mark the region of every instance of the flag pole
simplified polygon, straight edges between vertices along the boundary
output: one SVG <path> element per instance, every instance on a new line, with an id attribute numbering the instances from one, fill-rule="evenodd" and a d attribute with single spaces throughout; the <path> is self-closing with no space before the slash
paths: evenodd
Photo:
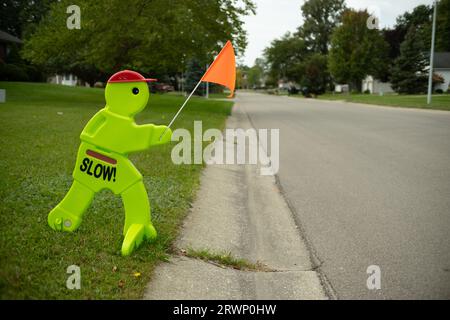
<path id="1" fill-rule="evenodd" d="M 160 140 L 171 126 L 176 119 L 187 103 L 191 97 L 202 81 L 203 77 L 202 77 L 196 85 L 192 91 L 189 95 L 187 99 L 185 100 L 183 104 L 170 122 L 164 131 L 161 135 L 159 139 Z"/>
<path id="2" fill-rule="evenodd" d="M 209 82 L 204 83 L 206 84 L 206 99 L 210 98 L 209 97 Z M 210 69 L 209 68 L 208 63 L 206 66 L 206 70 Z"/>

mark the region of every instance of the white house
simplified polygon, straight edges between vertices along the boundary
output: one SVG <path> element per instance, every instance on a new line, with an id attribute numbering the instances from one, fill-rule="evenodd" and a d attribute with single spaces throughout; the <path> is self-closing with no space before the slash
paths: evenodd
<path id="1" fill-rule="evenodd" d="M 433 72 L 439 75 L 444 79 L 444 83 L 437 84 L 434 89 L 440 89 L 444 91 L 445 93 L 449 89 L 450 81 L 450 52 L 437 52 L 434 54 L 433 67 Z"/>
<path id="2" fill-rule="evenodd" d="M 69 86 L 75 86 L 78 84 L 78 80 L 76 76 L 72 74 L 67 74 L 61 75 L 57 74 L 53 76 L 48 78 L 48 82 L 56 84 L 66 85 Z"/>
<path id="3" fill-rule="evenodd" d="M 347 84 L 337 84 L 336 82 L 335 87 L 335 92 L 338 93 L 348 93 L 349 91 L 349 85 Z"/>
<path id="4" fill-rule="evenodd" d="M 367 90 L 369 90 L 371 94 L 376 93 L 380 94 L 394 92 L 389 82 L 382 82 L 379 80 L 370 75 L 369 75 L 364 79 L 362 81 L 362 92 L 364 92 Z"/>

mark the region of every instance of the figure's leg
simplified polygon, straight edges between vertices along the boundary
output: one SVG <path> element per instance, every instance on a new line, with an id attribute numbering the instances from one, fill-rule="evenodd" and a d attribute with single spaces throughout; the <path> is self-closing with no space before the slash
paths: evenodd
<path id="1" fill-rule="evenodd" d="M 151 240 L 157 237 L 156 231 L 151 222 L 151 217 L 149 201 L 145 187 L 141 180 L 127 189 L 121 194 L 125 210 L 125 224 L 123 232 L 125 238 L 122 247 L 122 255 L 129 255 L 136 248 L 140 245 L 143 240 Z"/>
<path id="2" fill-rule="evenodd" d="M 51 228 L 58 231 L 73 231 L 77 229 L 81 223 L 83 213 L 84 213 L 91 203 L 94 195 L 93 191 L 75 180 L 68 192 L 61 202 L 48 214 L 48 222 Z"/>

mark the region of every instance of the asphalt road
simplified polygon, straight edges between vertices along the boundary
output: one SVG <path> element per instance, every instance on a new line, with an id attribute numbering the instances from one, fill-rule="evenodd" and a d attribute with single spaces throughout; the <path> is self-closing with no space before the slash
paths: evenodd
<path id="1" fill-rule="evenodd" d="M 239 92 L 237 98 L 237 106 L 246 112 L 256 128 L 280 128 L 280 167 L 278 176 L 286 197 L 292 205 L 312 249 L 321 261 L 320 270 L 328 279 L 339 299 L 362 299 L 373 298 L 387 299 L 436 298 L 450 298 L 450 112 L 383 107 L 295 98 L 280 97 Z M 381 290 L 369 290 L 366 285 L 369 265 L 378 265 L 381 271 Z"/>

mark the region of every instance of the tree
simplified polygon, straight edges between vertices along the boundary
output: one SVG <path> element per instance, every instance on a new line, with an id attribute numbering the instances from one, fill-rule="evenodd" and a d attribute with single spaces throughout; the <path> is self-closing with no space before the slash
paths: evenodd
<path id="1" fill-rule="evenodd" d="M 390 29 L 382 29 L 382 33 L 385 40 L 389 46 L 388 55 L 389 59 L 391 60 L 395 60 L 400 54 L 400 45 L 404 40 L 406 33 L 402 32 L 404 31 L 398 28 Z"/>
<path id="2" fill-rule="evenodd" d="M 402 15 L 397 18 L 395 28 L 401 35 L 400 40 L 397 44 L 399 50 L 400 45 L 405 39 L 406 35 L 410 29 L 412 27 L 416 29 L 416 36 L 421 38 L 422 43 L 427 44 L 431 44 L 431 30 L 432 14 L 433 10 L 431 6 L 423 5 L 419 5 L 410 12 L 406 12 Z"/>
<path id="3" fill-rule="evenodd" d="M 436 25 L 436 51 L 450 51 L 450 0 L 440 0 L 438 4 L 437 10 Z"/>
<path id="4" fill-rule="evenodd" d="M 379 79 L 384 82 L 390 81 L 391 74 L 390 72 L 392 68 L 392 63 L 400 54 L 400 45 L 403 41 L 405 36 L 401 30 L 397 28 L 391 29 L 386 28 L 381 31 L 382 35 L 384 39 L 388 46 L 387 57 L 388 61 L 386 67 L 380 70 L 379 75 Z"/>
<path id="5" fill-rule="evenodd" d="M 378 77 L 386 66 L 386 58 L 388 50 L 387 44 L 377 29 L 371 29 L 367 28 L 367 22 L 369 15 L 367 11 L 346 10 L 343 14 L 342 19 L 342 25 L 336 28 L 332 35 L 331 42 L 331 48 L 329 54 L 329 68 L 332 75 L 337 82 L 344 83 L 348 83 L 354 89 L 360 91 L 362 80 L 368 75 L 372 75 Z"/>
<path id="6" fill-rule="evenodd" d="M 22 38 L 24 32 L 38 24 L 44 15 L 48 12 L 50 5 L 57 0 L 3 0 L 0 6 L 0 30 L 5 31 L 17 37 Z"/>
<path id="7" fill-rule="evenodd" d="M 197 58 L 193 58 L 188 61 L 185 79 L 185 90 L 189 93 L 192 91 L 202 77 L 203 75 L 206 71 L 206 66 L 202 66 Z M 202 82 L 199 87 L 195 92 L 194 94 L 199 95 L 203 95 L 204 87 L 206 85 Z"/>
<path id="8" fill-rule="evenodd" d="M 50 5 L 57 0 L 3 0 L 0 4 L 0 30 L 5 31 L 21 39 L 28 34 L 32 33 L 42 18 L 49 11 Z M 13 44 L 9 46 L 8 58 L 7 61 L 8 65 L 4 65 L 2 69 L 9 71 L 3 72 L 0 76 L 3 80 L 11 79 L 23 81 L 45 81 L 46 77 L 44 71 L 37 66 L 31 64 L 23 59 L 20 54 L 21 46 Z"/>
<path id="9" fill-rule="evenodd" d="M 24 57 L 36 64 L 44 65 L 51 70 L 72 72 L 83 79 L 86 75 L 82 70 L 97 71 L 103 74 L 110 74 L 121 69 L 128 68 L 158 76 L 180 72 L 184 67 L 182 62 L 195 57 L 205 64 L 218 53 L 227 40 L 231 39 L 238 54 L 244 50 L 246 45 L 246 34 L 243 28 L 242 16 L 255 12 L 252 0 L 214 0 L 210 1 L 194 0 L 173 0 L 169 3 L 164 0 L 131 0 L 127 1 L 117 0 L 104 1 L 90 0 L 78 0 L 77 4 L 81 10 L 81 30 L 70 30 L 66 28 L 66 7 L 73 3 L 68 0 L 61 0 L 52 5 L 49 12 L 41 22 L 35 32 L 26 39 L 23 53 Z"/>
<path id="10" fill-rule="evenodd" d="M 420 37 L 422 42 L 424 45 L 424 50 L 429 50 L 431 43 L 432 18 L 433 10 L 433 6 L 419 5 L 410 12 L 406 12 L 398 17 L 395 25 L 393 29 L 383 29 L 383 35 L 390 48 L 389 51 L 389 61 L 394 61 L 400 54 L 400 46 L 405 39 L 407 33 L 410 28 L 415 28 L 417 33 L 416 37 Z M 450 0 L 442 0 L 438 2 L 437 14 L 435 51 L 450 51 Z M 384 80 L 391 77 L 390 71 L 392 70 L 392 64 L 386 71 L 382 79 Z"/>
<path id="11" fill-rule="evenodd" d="M 268 72 L 272 80 L 277 79 L 296 80 L 299 65 L 307 55 L 307 51 L 305 43 L 302 39 L 295 35 L 287 33 L 280 39 L 276 39 L 271 42 L 271 46 L 265 49 L 264 54 L 265 60 L 268 66 Z"/>
<path id="12" fill-rule="evenodd" d="M 400 47 L 400 56 L 395 61 L 392 70 L 391 83 L 393 88 L 396 92 L 409 94 L 425 92 L 427 81 L 427 73 L 425 69 L 427 65 L 427 61 L 425 53 L 423 40 L 417 29 L 411 26 L 405 38 L 405 40 Z"/>
<path id="13" fill-rule="evenodd" d="M 345 8 L 345 0 L 308 0 L 302 5 L 301 9 L 304 22 L 302 26 L 298 28 L 298 34 L 305 42 L 309 51 L 325 54 L 327 54 L 330 43 L 330 37 L 334 29 L 339 22 L 342 14 Z"/>
<path id="14" fill-rule="evenodd" d="M 326 62 L 328 50 L 330 45 L 330 35 L 340 21 L 340 17 L 345 7 L 345 0 L 307 0 L 301 7 L 302 13 L 304 20 L 304 24 L 300 26 L 295 34 L 286 33 L 282 38 L 273 40 L 269 47 L 265 49 L 264 55 L 268 68 L 268 78 L 267 82 L 273 84 L 280 79 L 291 81 L 304 85 L 316 93 L 323 92 L 331 82 Z"/>
<path id="15" fill-rule="evenodd" d="M 239 64 L 236 69 L 236 88 L 239 89 L 248 89 L 248 84 L 247 75 L 249 68 L 248 66 Z"/>
<path id="16" fill-rule="evenodd" d="M 399 54 L 400 45 L 405 39 L 408 30 L 412 27 L 416 28 L 418 34 L 417 37 L 420 37 L 425 46 L 429 49 L 431 42 L 432 21 L 433 7 L 425 5 L 419 5 L 410 12 L 406 12 L 397 18 L 396 24 L 392 32 L 396 33 L 395 37 L 392 42 L 386 39 L 390 44 L 393 51 L 397 53 L 396 58 Z M 450 0 L 438 0 L 436 23 L 436 34 L 435 51 L 450 51 Z"/>
<path id="17" fill-rule="evenodd" d="M 307 88 L 308 92 L 316 95 L 324 93 L 326 89 L 327 85 L 330 81 L 330 75 L 328 71 L 327 64 L 327 56 L 319 53 L 314 53 L 306 58 L 304 62 L 300 66 L 299 78 L 299 82 L 303 88 Z"/>
<path id="18" fill-rule="evenodd" d="M 264 60 L 258 57 L 255 61 L 254 65 L 248 70 L 247 74 L 247 78 L 248 86 L 251 88 L 257 88 L 262 86 L 263 84 L 264 77 L 265 71 L 265 67 Z"/>

